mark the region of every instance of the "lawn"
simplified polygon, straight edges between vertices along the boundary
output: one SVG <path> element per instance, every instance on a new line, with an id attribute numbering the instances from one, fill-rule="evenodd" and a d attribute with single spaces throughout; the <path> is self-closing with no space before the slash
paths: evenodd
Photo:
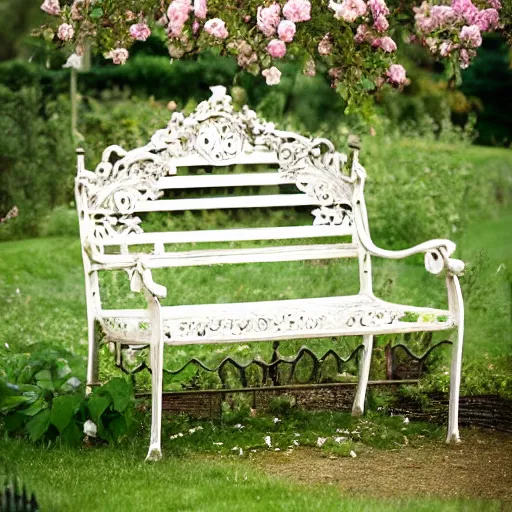
<path id="1" fill-rule="evenodd" d="M 403 457 L 433 457 L 441 453 L 444 429 L 433 425 L 404 424 L 402 419 L 377 416 L 374 412 L 358 421 L 340 413 L 294 416 L 243 418 L 245 430 L 234 429 L 240 420 L 226 414 L 222 423 L 193 421 L 187 418 L 167 419 L 164 428 L 164 460 L 156 465 L 142 463 L 147 445 L 147 424 L 135 437 L 118 446 L 85 446 L 77 451 L 58 446 L 34 446 L 19 440 L 0 438 L 0 471 L 15 471 L 37 495 L 44 510 L 340 510 L 447 510 L 501 510 L 499 502 L 479 502 L 477 497 L 494 497 L 490 494 L 470 494 L 475 500 L 461 501 L 453 497 L 462 496 L 472 480 L 495 475 L 479 465 L 480 460 L 493 460 L 486 451 L 473 456 L 475 472 L 464 474 L 464 487 L 425 498 L 420 487 L 413 493 L 398 494 L 381 499 L 360 489 L 355 495 L 323 478 L 295 478 L 294 464 L 280 471 L 273 461 L 282 459 L 299 433 L 301 447 L 289 456 L 298 463 L 314 459 L 322 469 L 327 461 L 341 460 L 354 466 L 372 454 L 395 453 L 395 467 L 416 468 L 421 461 L 403 465 Z M 70 352 L 73 369 L 83 381 L 85 372 L 86 342 L 85 302 L 79 240 L 72 230 L 57 229 L 55 216 L 48 220 L 54 227 L 47 232 L 61 235 L 0 243 L 0 374 L 9 373 L 17 360 L 44 347 L 61 347 Z M 463 391 L 480 392 L 482 383 L 509 372 L 512 355 L 511 298 L 512 241 L 510 228 L 512 217 L 511 209 L 491 207 L 483 219 L 473 214 L 467 225 L 455 218 L 449 220 L 465 229 L 453 229 L 452 237 L 458 244 L 457 256 L 469 264 L 462 283 L 466 304 L 466 328 Z M 358 277 L 355 262 L 334 261 L 326 262 L 298 262 L 180 269 L 155 273 L 155 280 L 173 290 L 165 304 L 222 302 L 324 296 L 357 292 Z M 406 304 L 446 307 L 446 294 L 443 279 L 426 273 L 420 257 L 398 262 L 374 260 L 376 294 L 381 298 Z M 397 201 L 403 200 L 403 209 L 393 217 L 386 201 L 380 203 L 381 211 L 370 201 L 370 219 L 375 221 L 375 237 L 378 244 L 386 237 L 394 248 L 423 241 L 424 234 L 433 235 L 420 216 L 432 206 L 427 200 L 416 216 L 422 228 L 414 232 L 412 207 L 422 187 L 403 191 L 382 174 L 367 188 L 386 187 L 390 195 L 396 189 Z M 438 157 L 446 167 L 461 161 L 464 152 L 477 170 L 492 165 L 502 179 L 510 169 L 510 156 L 505 151 L 440 145 Z M 218 361 L 232 350 L 240 360 L 259 355 L 268 359 L 272 344 L 181 348 L 170 355 L 169 366 L 175 369 L 197 353 L 210 364 Z M 394 161 L 415 168 L 417 151 L 429 152 L 428 143 L 402 141 L 397 148 L 368 146 L 368 158 L 379 156 L 379 161 Z M 143 306 L 142 298 L 130 292 L 125 273 L 115 273 L 103 279 L 102 290 L 106 307 L 124 304 Z M 360 340 L 344 338 L 337 340 L 315 340 L 307 343 L 319 354 L 333 345 L 346 356 Z M 340 448 L 334 440 L 337 428 L 350 431 L 349 441 Z M 294 354 L 303 342 L 281 343 L 282 354 Z M 444 479 L 463 468 L 462 462 L 446 463 Z M 444 373 L 450 351 L 446 349 L 435 370 Z M 371 470 L 362 465 L 357 480 L 366 482 Z M 103 377 L 113 373 L 113 364 L 103 365 Z M 257 457 L 264 454 L 272 463 L 259 466 Z M 272 450 L 266 448 L 265 435 L 272 436 Z M 321 449 L 317 447 L 318 438 L 330 438 Z M 389 470 L 385 464 L 375 471 L 382 476 Z M 435 467 L 423 467 L 425 474 L 435 474 Z M 194 435 L 178 436 L 202 425 Z M 390 340 L 377 338 L 378 347 Z M 400 225 L 400 218 L 408 218 L 408 224 Z M 346 457 L 352 449 L 358 458 Z M 66 220 L 76 214 L 64 212 Z M 387 221 L 389 236 L 383 236 Z M 401 472 L 396 478 L 411 478 Z M 234 448 L 243 449 L 242 458 Z M 493 458 L 501 453 L 495 448 Z"/>

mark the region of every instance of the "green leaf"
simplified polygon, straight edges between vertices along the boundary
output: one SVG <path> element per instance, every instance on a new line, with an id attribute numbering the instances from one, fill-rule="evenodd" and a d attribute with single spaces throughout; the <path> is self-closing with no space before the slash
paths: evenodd
<path id="1" fill-rule="evenodd" d="M 81 399 L 81 395 L 63 395 L 55 398 L 53 401 L 50 422 L 58 429 L 61 434 L 66 428 L 70 422 L 73 416 L 80 406 Z"/>
<path id="2" fill-rule="evenodd" d="M 374 90 L 376 86 L 375 85 L 373 81 L 367 78 L 364 78 L 361 82 L 362 85 L 364 89 L 369 91 Z"/>
<path id="3" fill-rule="evenodd" d="M 45 434 L 48 429 L 50 425 L 50 409 L 45 409 L 33 417 L 27 424 L 26 428 L 30 438 L 34 442 L 38 440 Z"/>
<path id="4" fill-rule="evenodd" d="M 125 379 L 121 378 L 113 378 L 106 384 L 101 388 L 105 391 L 107 391 L 112 398 L 115 410 L 122 413 L 130 403 L 133 398 L 133 391 L 131 385 L 129 385 Z"/>
<path id="5" fill-rule="evenodd" d="M 51 391 L 54 391 L 54 387 L 52 379 L 52 375 L 50 371 L 48 370 L 42 370 L 35 375 L 37 385 L 41 388 L 44 389 Z"/>
<path id="6" fill-rule="evenodd" d="M 125 419 L 123 416 L 119 414 L 108 424 L 108 429 L 112 435 L 114 441 L 118 441 L 121 437 L 127 433 L 127 427 Z"/>
<path id="7" fill-rule="evenodd" d="M 0 404 L 0 412 L 5 413 L 13 410 L 20 406 L 20 405 L 28 402 L 29 398 L 25 396 L 8 396 L 1 399 Z"/>
<path id="8" fill-rule="evenodd" d="M 27 416 L 33 416 L 35 415 L 44 409 L 48 408 L 48 403 L 42 398 L 38 398 L 38 399 L 25 409 L 19 412 Z"/>
<path id="9" fill-rule="evenodd" d="M 101 416 L 110 404 L 111 400 L 110 396 L 104 396 L 94 393 L 89 397 L 88 402 L 88 407 L 91 418 L 97 425 L 100 423 Z"/>
<path id="10" fill-rule="evenodd" d="M 83 432 L 78 426 L 75 421 L 71 421 L 64 430 L 61 434 L 61 441 L 65 444 L 71 446 L 77 446 L 81 444 L 84 436 Z"/>
<path id="11" fill-rule="evenodd" d="M 18 412 L 14 412 L 7 414 L 4 418 L 4 425 L 7 431 L 11 432 L 15 432 L 20 430 L 24 424 L 27 419 L 27 417 L 22 414 Z"/>
<path id="12" fill-rule="evenodd" d="M 103 9 L 100 7 L 96 7 L 91 11 L 90 16 L 90 18 L 94 20 L 97 19 L 99 19 L 103 14 Z"/>

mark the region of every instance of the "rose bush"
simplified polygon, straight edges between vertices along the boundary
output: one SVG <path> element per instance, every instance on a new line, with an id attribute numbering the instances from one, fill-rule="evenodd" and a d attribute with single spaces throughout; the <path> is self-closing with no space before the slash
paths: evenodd
<path id="1" fill-rule="evenodd" d="M 212 48 L 221 53 L 235 56 L 239 66 L 253 74 L 261 74 L 270 86 L 279 83 L 280 75 L 275 62 L 285 57 L 301 62 L 306 75 L 311 76 L 319 70 L 327 73 L 331 81 L 347 102 L 348 111 L 371 104 L 373 94 L 386 83 L 402 89 L 408 82 L 405 69 L 397 61 L 396 53 L 398 37 L 408 43 L 425 45 L 436 58 L 446 59 L 462 69 L 469 65 L 482 41 L 482 33 L 504 28 L 510 15 L 508 7 L 503 7 L 504 19 L 499 19 L 502 8 L 500 0 L 430 0 L 405 2 L 401 0 L 331 0 L 329 4 L 320 0 L 234 0 L 228 3 L 219 0 L 75 0 L 62 6 L 57 0 L 44 0 L 41 9 L 55 18 L 55 22 L 41 27 L 38 33 L 60 45 L 68 45 L 71 51 L 80 55 L 89 44 L 116 64 L 124 64 L 129 57 L 129 47 L 135 41 L 145 41 L 152 32 L 166 40 L 172 59 L 178 59 Z"/>

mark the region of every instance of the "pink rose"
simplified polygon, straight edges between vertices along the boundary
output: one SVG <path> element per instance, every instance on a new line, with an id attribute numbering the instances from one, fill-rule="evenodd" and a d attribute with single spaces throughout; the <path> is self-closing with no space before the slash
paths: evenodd
<path id="1" fill-rule="evenodd" d="M 457 18 L 457 14 L 452 8 L 448 6 L 439 5 L 437 6 L 433 6 L 430 13 L 431 17 L 436 28 L 443 28 L 448 27 L 454 23 Z"/>
<path id="2" fill-rule="evenodd" d="M 472 57 L 474 56 L 474 50 L 461 49 L 459 56 L 459 62 L 461 69 L 465 69 L 468 68 Z"/>
<path id="3" fill-rule="evenodd" d="M 385 2 L 385 0 L 369 0 L 369 6 L 372 13 L 372 15 L 375 21 L 379 16 L 382 16 L 387 17 L 390 13 L 390 12 Z"/>
<path id="4" fill-rule="evenodd" d="M 375 20 L 374 25 L 375 29 L 379 32 L 385 32 L 389 27 L 389 23 L 384 15 L 379 15 Z"/>
<path id="5" fill-rule="evenodd" d="M 283 9 L 283 16 L 290 21 L 297 22 L 301 22 L 310 20 L 311 16 L 311 4 L 309 0 L 288 0 Z"/>
<path id="6" fill-rule="evenodd" d="M 401 85 L 407 82 L 406 72 L 403 66 L 399 64 L 394 64 L 389 67 L 386 73 L 386 75 L 390 82 L 397 85 Z"/>
<path id="7" fill-rule="evenodd" d="M 348 22 L 353 22 L 359 17 L 363 16 L 367 11 L 367 7 L 366 3 L 362 0 L 344 0 L 341 4 L 337 4 L 332 1 L 328 6 L 335 11 L 335 16 L 337 19 L 341 19 Z"/>
<path id="8" fill-rule="evenodd" d="M 386 52 L 394 52 L 397 48 L 396 44 L 391 37 L 384 37 L 375 39 L 372 43 L 372 46 L 380 48 Z"/>
<path id="9" fill-rule="evenodd" d="M 296 26 L 294 22 L 286 20 L 284 20 L 279 23 L 278 30 L 279 39 L 287 43 L 292 42 L 296 32 Z"/>
<path id="10" fill-rule="evenodd" d="M 332 52 L 333 48 L 333 44 L 331 40 L 331 36 L 328 32 L 322 39 L 319 44 L 318 47 L 318 53 L 323 56 L 330 55 Z"/>
<path id="11" fill-rule="evenodd" d="M 112 59 L 113 63 L 119 65 L 125 64 L 129 56 L 129 51 L 124 48 L 118 48 L 111 50 L 106 56 L 107 58 Z"/>
<path id="12" fill-rule="evenodd" d="M 132 38 L 139 41 L 146 41 L 149 36 L 151 35 L 151 31 L 147 24 L 143 23 L 140 23 L 131 25 L 129 31 Z"/>
<path id="13" fill-rule="evenodd" d="M 68 41 L 72 39 L 74 35 L 74 29 L 72 25 L 66 23 L 62 23 L 58 28 L 57 34 L 58 38 L 64 41 Z"/>
<path id="14" fill-rule="evenodd" d="M 194 14 L 196 18 L 202 19 L 206 19 L 207 13 L 207 1 L 205 0 L 194 0 Z"/>
<path id="15" fill-rule="evenodd" d="M 372 43 L 375 39 L 375 37 L 372 33 L 369 28 L 367 24 L 362 24 L 357 27 L 356 34 L 354 37 L 355 42 L 359 44 L 360 44 L 364 42 Z"/>
<path id="16" fill-rule="evenodd" d="M 44 0 L 43 4 L 40 6 L 41 10 L 42 10 L 48 14 L 53 15 L 59 15 L 60 13 L 60 7 L 59 0 Z"/>
<path id="17" fill-rule="evenodd" d="M 271 86 L 276 85 L 280 83 L 282 73 L 275 67 L 271 67 L 270 69 L 266 69 L 262 71 L 262 75 L 265 77 L 267 85 Z"/>
<path id="18" fill-rule="evenodd" d="M 257 12 L 257 27 L 266 37 L 270 37 L 275 34 L 278 26 L 280 22 L 280 13 L 281 9 L 279 4 L 274 3 L 270 6 L 265 8 L 260 6 Z"/>
<path id="19" fill-rule="evenodd" d="M 170 4 L 167 11 L 168 25 L 168 32 L 171 37 L 179 37 L 189 17 L 189 13 L 191 8 L 190 0 L 173 0 Z"/>
<path id="20" fill-rule="evenodd" d="M 494 30 L 498 27 L 499 23 L 499 14 L 497 10 L 493 8 L 480 11 L 477 15 L 475 21 L 475 25 L 477 25 L 481 31 L 486 32 L 484 31 Z"/>
<path id="21" fill-rule="evenodd" d="M 459 46 L 449 40 L 445 40 L 447 41 L 443 41 L 439 47 L 439 52 L 442 57 L 446 57 L 450 55 L 452 51 L 456 49 Z"/>
<path id="22" fill-rule="evenodd" d="M 481 35 L 480 30 L 477 25 L 472 25 L 470 26 L 465 26 L 461 29 L 460 36 L 461 42 L 465 43 L 465 45 L 471 48 L 476 48 L 482 45 L 482 39 Z"/>
<path id="23" fill-rule="evenodd" d="M 193 25 L 192 23 L 192 27 L 193 33 L 194 35 L 198 33 L 200 29 L 200 25 L 201 26 L 198 20 L 194 20 Z"/>
<path id="24" fill-rule="evenodd" d="M 473 24 L 476 17 L 479 11 L 477 7 L 473 4 L 471 0 L 452 0 L 452 8 L 455 13 L 460 17 L 464 19 L 468 24 Z"/>
<path id="25" fill-rule="evenodd" d="M 488 4 L 493 8 L 497 10 L 500 10 L 502 7 L 500 0 L 487 0 Z"/>
<path id="26" fill-rule="evenodd" d="M 303 75 L 311 77 L 316 75 L 316 68 L 315 61 L 312 59 L 308 59 L 305 63 L 303 70 Z"/>
<path id="27" fill-rule="evenodd" d="M 83 0 L 74 0 L 74 1 L 71 7 L 71 16 L 72 20 L 77 21 L 83 20 L 83 16 L 81 14 L 80 9 L 83 5 Z"/>
<path id="28" fill-rule="evenodd" d="M 225 25 L 225 22 L 219 18 L 214 18 L 207 21 L 204 27 L 205 31 L 214 37 L 221 39 L 226 39 L 229 35 Z"/>
<path id="29" fill-rule="evenodd" d="M 285 43 L 283 41 L 276 39 L 272 40 L 271 40 L 267 46 L 267 50 L 269 54 L 272 58 L 281 58 L 285 56 L 287 51 Z"/>

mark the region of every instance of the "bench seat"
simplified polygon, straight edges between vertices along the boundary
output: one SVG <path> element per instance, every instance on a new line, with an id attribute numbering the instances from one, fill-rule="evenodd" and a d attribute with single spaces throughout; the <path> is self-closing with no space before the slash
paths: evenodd
<path id="1" fill-rule="evenodd" d="M 384 301 L 372 296 L 359 294 L 351 296 L 237 303 L 161 307 L 165 343 L 172 345 L 258 341 L 330 337 L 334 336 L 446 330 L 455 326 L 455 319 L 449 311 L 445 310 L 396 304 Z M 132 344 L 150 342 L 149 311 L 142 309 L 125 309 L 121 310 L 103 310 L 102 315 L 105 333 L 110 340 Z"/>

